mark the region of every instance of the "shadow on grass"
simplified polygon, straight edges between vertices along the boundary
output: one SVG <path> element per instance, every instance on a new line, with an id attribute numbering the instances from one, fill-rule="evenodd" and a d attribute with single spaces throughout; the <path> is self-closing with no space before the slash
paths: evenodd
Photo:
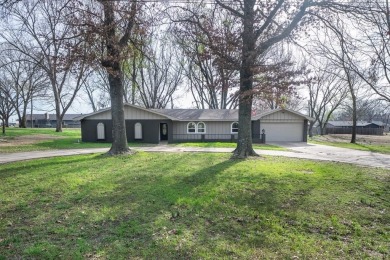
<path id="1" fill-rule="evenodd" d="M 78 139 L 70 138 L 72 139 L 57 139 L 49 141 L 42 142 L 35 144 L 35 146 L 40 147 L 51 149 L 76 149 L 81 148 L 79 149 L 86 148 L 103 148 L 110 147 L 112 143 L 94 143 L 78 142 Z"/>
<path id="2" fill-rule="evenodd" d="M 175 258 L 185 255 L 190 256 L 191 252 L 184 249 L 178 251 L 170 246 L 162 244 L 163 236 L 168 235 L 176 236 L 174 229 L 181 230 L 188 229 L 195 232 L 197 228 L 203 233 L 205 228 L 201 225 L 205 218 L 196 215 L 203 210 L 203 204 L 212 198 L 208 191 L 218 184 L 215 178 L 234 165 L 239 161 L 225 160 L 219 163 L 211 162 L 210 167 L 204 167 L 193 173 L 184 166 L 190 155 L 186 154 L 170 157 L 166 163 L 159 160 L 149 162 L 142 165 L 132 165 L 124 172 L 119 162 L 129 163 L 133 157 L 123 157 L 118 160 L 117 168 L 112 169 L 112 173 L 100 178 L 93 183 L 88 182 L 77 187 L 77 190 L 54 197 L 48 196 L 49 201 L 39 202 L 29 202 L 9 209 L 7 214 L 17 214 L 19 219 L 46 219 L 47 225 L 29 223 L 30 229 L 18 229 L 17 223 L 7 227 L 9 234 L 13 234 L 12 239 L 21 242 L 25 248 L 38 250 L 39 246 L 49 241 L 53 248 L 58 248 L 49 257 L 58 257 L 60 253 L 64 256 L 75 257 L 82 257 L 85 253 L 104 250 L 105 254 L 121 258 L 129 256 L 154 257 L 161 255 L 166 259 L 171 257 Z M 53 163 L 55 164 L 76 163 L 91 160 L 88 158 L 72 159 Z M 105 186 L 112 180 L 115 185 L 115 189 L 109 189 Z M 88 246 L 81 248 L 76 244 L 80 240 L 84 241 Z M 44 257 L 45 251 L 37 253 L 34 257 Z M 95 156 L 89 165 L 95 165 L 94 161 L 101 157 Z M 172 178 L 171 171 L 176 171 L 176 178 Z M 43 166 L 43 164 L 35 163 L 31 167 Z M 62 172 L 57 178 L 62 178 L 66 173 Z M 188 199 L 188 205 L 179 202 Z M 127 175 L 126 171 L 138 173 Z M 14 252 L 14 255 L 24 255 L 19 252 Z M 76 167 L 71 171 L 79 171 Z M 98 185 L 102 186 L 101 193 Z M 192 222 L 197 222 L 195 227 Z M 53 165 L 52 161 L 47 165 Z M 30 204 L 35 205 L 32 209 Z"/>
<path id="3" fill-rule="evenodd" d="M 14 239 L 23 241 L 24 245 L 34 249 L 49 240 L 53 248 L 58 248 L 51 253 L 50 257 L 57 257 L 61 255 L 69 257 L 81 257 L 90 252 L 100 252 L 105 256 L 154 258 L 159 256 L 165 259 L 190 258 L 202 258 L 208 252 L 214 256 L 224 256 L 241 257 L 232 247 L 241 247 L 248 243 L 255 245 L 266 244 L 267 235 L 255 235 L 275 224 L 266 222 L 264 216 L 275 214 L 282 205 L 278 192 L 285 187 L 279 183 L 269 183 L 262 188 L 254 189 L 244 184 L 248 181 L 266 181 L 261 173 L 249 180 L 231 169 L 246 161 L 225 159 L 214 163 L 212 155 L 209 161 L 204 160 L 198 163 L 207 164 L 193 172 L 189 160 L 190 154 L 167 157 L 166 162 L 153 158 L 142 165 L 127 165 L 134 157 L 123 157 L 118 160 L 117 167 L 112 169 L 112 173 L 99 177 L 98 182 L 82 184 L 74 191 L 35 205 L 38 209 L 28 209 L 28 204 L 20 206 L 23 210 L 19 212 L 19 219 L 46 219 L 47 224 L 43 231 L 43 226 L 36 226 L 29 230 L 14 230 L 18 225 L 8 227 L 10 233 L 14 233 Z M 96 160 L 103 158 L 99 156 L 91 158 L 71 158 L 55 162 L 51 161 L 46 164 L 33 163 L 30 167 L 41 167 L 90 161 L 89 165 L 95 165 Z M 115 184 L 113 189 L 107 189 L 106 184 L 111 182 Z M 122 170 L 120 160 L 131 169 Z M 252 233 L 249 238 L 240 240 L 245 233 Z M 45 250 L 34 257 L 44 257 Z M 78 168 L 72 167 L 71 172 L 79 172 Z M 85 245 L 81 246 L 75 241 L 84 241 Z M 62 177 L 67 173 L 63 171 L 58 177 Z M 182 239 L 192 242 L 182 244 Z M 231 185 L 237 183 L 237 188 Z"/>
<path id="4" fill-rule="evenodd" d="M 97 202 L 109 203 L 114 207 L 122 207 L 127 204 L 132 205 L 136 201 L 136 205 L 128 215 L 114 221 L 106 219 L 96 225 L 103 225 L 110 230 L 117 232 L 111 239 L 116 241 L 125 238 L 135 242 L 134 248 L 141 247 L 148 248 L 145 255 L 137 255 L 146 258 L 160 256 L 166 259 L 181 258 L 203 258 L 202 253 L 211 252 L 213 257 L 221 256 L 244 257 L 232 248 L 237 247 L 246 247 L 248 243 L 254 246 L 267 246 L 268 237 L 273 229 L 282 229 L 281 223 L 274 223 L 273 214 L 282 218 L 286 215 L 282 211 L 287 208 L 294 208 L 298 204 L 302 204 L 310 194 L 312 187 L 299 191 L 299 199 L 292 200 L 288 198 L 288 182 L 270 182 L 261 173 L 248 180 L 229 169 L 244 161 L 234 160 L 225 160 L 218 163 L 182 177 L 178 176 L 175 180 L 163 176 L 153 177 L 153 185 L 146 185 L 139 188 L 124 179 L 113 193 L 114 196 L 106 196 L 93 199 Z M 256 182 L 266 182 L 263 188 L 252 188 L 245 186 L 245 181 Z M 162 172 L 168 172 L 184 161 L 179 158 L 171 166 L 163 165 Z M 180 243 L 181 239 L 190 240 L 191 243 Z M 237 188 L 229 183 L 242 183 Z M 143 178 L 141 182 L 147 181 L 147 177 Z M 100 236 L 106 236 L 103 232 Z M 131 252 L 137 254 L 137 250 Z"/>
<path id="5" fill-rule="evenodd" d="M 4 181 L 5 179 L 9 178 L 13 178 L 21 174 L 29 174 L 29 170 L 38 167 L 45 167 L 49 166 L 53 167 L 57 165 L 76 163 L 80 163 L 88 161 L 100 160 L 104 156 L 100 155 L 97 155 L 93 157 L 67 156 L 61 157 L 54 157 L 53 160 L 48 161 L 48 158 L 37 159 L 19 162 L 15 164 L 12 163 L 0 165 L 0 180 Z M 46 161 L 43 164 L 42 161 Z M 73 170 L 75 169 L 70 169 Z"/>
<path id="6" fill-rule="evenodd" d="M 7 254 L 16 258 L 110 258 L 114 259 L 137 258 L 151 259 L 250 258 L 257 255 L 246 254 L 248 250 L 258 249 L 263 250 L 285 249 L 291 254 L 300 249 L 289 247 L 296 242 L 286 230 L 294 220 L 294 210 L 305 210 L 305 204 L 318 182 L 323 182 L 323 178 L 314 179 L 315 175 L 279 174 L 277 170 L 272 176 L 262 168 L 243 160 L 229 160 L 227 156 L 192 154 L 149 154 L 141 152 L 134 156 L 125 156 L 108 159 L 97 156 L 83 159 L 80 167 L 88 167 L 92 169 L 80 184 L 73 184 L 63 190 L 53 190 L 45 201 L 27 202 L 15 211 L 10 213 L 15 221 L 10 225 L 4 226 L 4 233 L 12 235 L 0 243 L 1 251 L 11 242 L 16 245 Z M 78 178 L 79 165 L 73 165 L 76 167 L 57 175 L 61 181 L 63 177 Z M 298 234 L 297 239 L 304 243 L 316 234 Z M 110 164 L 114 165 L 101 173 L 98 168 Z M 312 248 L 324 237 L 320 237 L 306 248 Z M 291 258 L 295 255 L 281 254 L 285 258 Z M 64 166 L 72 161 L 63 160 Z M 53 251 L 47 256 L 50 245 Z M 288 163 L 278 165 L 287 168 Z M 64 176 L 69 172 L 76 176 Z M 39 163 L 31 165 L 39 168 Z M 32 187 L 39 193 L 38 187 Z M 46 191 L 42 191 L 43 197 Z"/>
<path id="7" fill-rule="evenodd" d="M 34 146 L 43 148 L 52 149 L 74 149 L 95 148 L 107 148 L 111 147 L 112 143 L 108 142 L 79 142 L 80 139 L 70 138 L 72 139 L 57 139 L 49 141 L 42 142 L 35 144 L 34 145 Z M 130 148 L 135 147 L 142 147 L 155 146 L 155 144 L 143 143 L 128 143 L 128 144 Z"/>
<path id="8" fill-rule="evenodd" d="M 96 247 L 110 248 L 114 241 L 119 242 L 117 246 L 128 253 L 141 257 L 155 257 L 159 255 L 165 258 L 194 258 L 202 257 L 201 251 L 217 252 L 226 256 L 220 244 L 239 246 L 249 242 L 255 245 L 266 244 L 267 236 L 253 234 L 264 229 L 272 229 L 274 224 L 266 221 L 265 216 L 279 213 L 284 204 L 284 198 L 279 197 L 279 191 L 286 189 L 282 183 L 271 183 L 260 189 L 246 189 L 244 185 L 240 187 L 233 187 L 226 183 L 230 179 L 235 179 L 240 183 L 241 177 L 228 170 L 243 161 L 235 160 L 225 160 L 204 168 L 193 173 L 183 172 L 184 177 L 178 176 L 173 179 L 164 175 L 154 174 L 157 165 L 145 166 L 142 170 L 146 174 L 135 178 L 120 178 L 117 182 L 118 186 L 109 194 L 91 197 L 82 202 L 84 206 L 93 208 L 98 205 L 108 205 L 112 208 L 127 212 L 111 219 L 107 218 L 90 224 L 89 234 L 85 236 L 91 238 L 90 244 L 99 241 Z M 183 163 L 184 156 L 170 160 L 169 164 L 161 165 L 161 172 L 168 173 Z M 183 244 L 178 248 L 179 240 L 183 238 L 192 240 L 193 246 L 191 243 Z M 262 173 L 250 181 L 264 181 Z M 246 233 L 253 233 L 248 240 L 239 240 Z M 137 247 L 145 248 L 143 255 L 138 255 Z M 125 245 L 127 240 L 131 241 L 132 245 L 130 249 Z M 98 233 L 93 226 L 99 226 L 103 227 Z M 236 256 L 233 249 L 226 255 Z M 246 216 L 248 207 L 254 213 Z M 114 254 L 118 249 L 112 248 Z M 305 194 L 311 193 L 307 190 Z"/>
<path id="9" fill-rule="evenodd" d="M 218 185 L 217 178 L 226 170 L 239 162 L 235 160 L 226 160 L 193 173 L 183 172 L 184 177 L 178 176 L 174 179 L 163 175 L 153 175 L 157 165 L 152 165 L 143 169 L 144 173 L 152 173 L 151 176 L 139 176 L 137 180 L 126 178 L 120 179 L 117 188 L 108 195 L 91 198 L 90 205 L 109 205 L 113 208 L 122 208 L 128 205 L 129 213 L 114 220 L 105 219 L 93 224 L 105 228 L 98 234 L 93 233 L 89 234 L 104 245 L 119 240 L 124 244 L 117 246 L 125 248 L 126 240 L 132 241 L 132 249 L 126 252 L 143 257 L 155 257 L 159 255 L 164 258 L 191 257 L 194 248 L 185 247 L 180 250 L 175 249 L 172 245 L 164 245 L 164 237 L 170 236 L 175 240 L 177 235 L 189 232 L 203 235 L 207 233 L 204 224 L 211 217 L 203 214 L 205 204 L 209 205 L 215 196 L 211 190 Z M 168 173 L 183 163 L 183 157 L 179 157 L 165 165 L 161 165 L 160 171 Z M 139 255 L 137 247 L 146 247 L 146 255 Z M 204 247 L 213 245 L 205 240 L 201 243 Z M 105 230 L 111 230 L 112 233 L 108 236 Z"/>

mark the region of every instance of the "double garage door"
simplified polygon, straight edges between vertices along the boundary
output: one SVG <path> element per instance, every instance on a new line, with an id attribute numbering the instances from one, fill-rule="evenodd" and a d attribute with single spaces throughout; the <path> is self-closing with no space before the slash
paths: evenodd
<path id="1" fill-rule="evenodd" d="M 266 142 L 302 142 L 303 140 L 303 121 L 301 122 L 261 122 L 260 128 L 265 130 L 266 138 Z"/>

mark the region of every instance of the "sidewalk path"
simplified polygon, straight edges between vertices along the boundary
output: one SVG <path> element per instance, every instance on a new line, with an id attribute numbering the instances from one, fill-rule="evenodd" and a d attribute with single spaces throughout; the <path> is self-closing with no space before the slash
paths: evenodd
<path id="1" fill-rule="evenodd" d="M 364 166 L 373 167 L 378 167 L 390 169 L 390 155 L 369 152 L 329 146 L 313 144 L 289 143 L 278 143 L 277 145 L 285 147 L 290 151 L 261 150 L 255 150 L 260 155 L 280 156 L 296 158 L 318 160 L 339 162 L 348 163 Z M 49 157 L 96 153 L 104 153 L 108 151 L 108 148 L 90 148 L 88 149 L 78 149 L 54 150 L 27 152 L 4 154 L 0 154 L 0 164 L 18 161 Z M 229 153 L 233 151 L 233 148 L 209 148 L 187 147 L 181 147 L 166 145 L 155 145 L 157 146 L 145 147 L 137 147 L 131 149 L 150 152 L 202 152 L 225 153 Z"/>

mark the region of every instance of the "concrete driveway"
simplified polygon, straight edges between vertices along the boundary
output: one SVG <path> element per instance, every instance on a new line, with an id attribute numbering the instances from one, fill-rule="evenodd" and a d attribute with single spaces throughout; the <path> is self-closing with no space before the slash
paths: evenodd
<path id="1" fill-rule="evenodd" d="M 289 151 L 261 150 L 256 150 L 257 153 L 261 155 L 282 156 L 296 158 L 338 162 L 349 163 L 363 166 L 374 167 L 378 167 L 390 169 L 390 155 L 355 150 L 315 144 L 295 143 L 272 143 L 289 149 Z M 5 154 L 0 154 L 0 164 L 12 162 L 16 161 L 29 160 L 40 158 L 71 155 L 97 153 L 104 153 L 108 151 L 108 148 L 91 148 L 87 149 L 79 149 L 57 150 L 40 151 Z M 233 151 L 233 148 L 207 148 L 181 147 L 166 145 L 158 145 L 156 146 L 131 148 L 137 150 L 151 152 L 212 152 L 229 153 Z"/>
<path id="2" fill-rule="evenodd" d="M 284 147 L 295 153 L 295 154 L 290 157 L 301 158 L 331 161 L 348 163 L 365 166 L 376 167 L 380 167 L 390 169 L 390 155 L 386 154 L 375 153 L 368 151 L 363 151 L 351 149 L 317 144 L 297 143 L 276 142 L 272 144 Z"/>

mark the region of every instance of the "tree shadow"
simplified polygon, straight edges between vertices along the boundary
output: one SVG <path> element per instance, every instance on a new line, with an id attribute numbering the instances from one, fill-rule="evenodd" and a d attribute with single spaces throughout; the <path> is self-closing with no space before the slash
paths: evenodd
<path id="1" fill-rule="evenodd" d="M 65 163 L 81 163 L 87 161 L 92 161 L 101 159 L 101 154 L 93 157 L 88 157 L 76 155 L 72 156 L 53 157 L 36 159 L 32 160 L 23 161 L 19 161 L 15 163 L 6 163 L 1 165 L 0 172 L 0 181 L 4 181 L 8 178 L 13 178 L 18 175 L 25 174 L 29 174 L 29 169 L 36 167 L 45 167 L 50 166 L 61 165 Z M 55 161 L 49 159 L 57 158 L 58 159 Z M 42 161 L 47 161 L 43 164 Z"/>
<path id="2" fill-rule="evenodd" d="M 158 251 L 162 250 L 163 255 L 167 256 L 178 257 L 177 251 L 169 247 L 165 247 L 159 242 L 159 238 L 165 234 L 172 235 L 176 231 L 169 230 L 171 225 L 191 226 L 191 221 L 196 220 L 196 211 L 200 209 L 202 205 L 188 206 L 180 204 L 180 200 L 192 198 L 207 192 L 202 189 L 206 186 L 213 187 L 216 182 L 216 177 L 240 161 L 234 160 L 226 160 L 202 169 L 193 173 L 183 172 L 183 177 L 172 178 L 163 174 L 156 174 L 156 164 L 145 165 L 141 168 L 143 174 L 119 177 L 115 182 L 115 188 L 109 192 L 94 195 L 88 194 L 88 198 L 76 193 L 66 198 L 60 198 L 54 203 L 68 205 L 67 212 L 76 212 L 78 207 L 88 211 L 101 211 L 108 207 L 113 211 L 117 210 L 119 213 L 110 214 L 98 220 L 88 219 L 88 214 L 84 216 L 75 213 L 67 219 L 60 219 L 61 223 L 57 226 L 67 226 L 79 223 L 84 227 L 64 238 L 74 240 L 78 237 L 83 237 L 97 250 L 101 248 L 106 248 L 115 241 L 126 244 L 128 240 L 134 244 L 132 248 L 147 246 L 154 249 L 150 251 L 152 257 L 156 257 Z M 163 172 L 168 172 L 184 162 L 185 155 L 174 159 L 159 168 Z M 89 190 L 88 183 L 79 187 L 80 193 L 84 190 Z M 178 254 L 187 254 L 184 250 Z M 59 213 L 52 213 L 53 217 Z M 182 217 L 187 218 L 182 222 Z"/>
<path id="3" fill-rule="evenodd" d="M 316 188 L 317 182 L 306 183 L 305 188 L 300 188 L 301 181 L 307 180 L 294 175 L 278 179 L 270 178 L 266 172 L 260 172 L 243 160 L 216 159 L 212 154 L 208 160 L 200 160 L 197 165 L 189 165 L 198 161 L 188 159 L 199 155 L 189 153 L 170 155 L 160 161 L 160 154 L 149 155 L 140 153 L 140 156 L 149 156 L 140 163 L 137 159 L 130 163 L 135 157 L 120 157 L 116 165 L 106 175 L 97 175 L 98 182 L 86 182 L 78 186 L 75 191 L 55 198 L 36 210 L 37 218 L 46 218 L 47 226 L 41 226 L 20 230 L 12 226 L 6 227 L 8 234 L 15 232 L 20 240 L 34 243 L 28 239 L 35 232 L 42 236 L 34 236 L 35 243 L 49 238 L 59 249 L 64 258 L 75 258 L 76 253 L 93 258 L 95 253 L 104 258 L 157 258 L 161 259 L 218 258 L 246 258 L 236 248 L 260 247 L 267 248 L 270 243 L 274 225 L 282 226 L 275 228 L 280 236 L 283 232 L 283 225 L 294 225 L 294 214 L 286 215 L 285 211 L 302 210 L 301 204 L 310 198 L 312 190 Z M 89 164 L 91 168 L 97 167 L 96 161 L 105 158 L 95 155 Z M 29 219 L 32 215 L 24 214 L 20 219 Z M 274 223 L 273 215 L 284 223 Z M 240 167 L 239 163 L 245 163 L 250 168 Z M 86 246 L 81 247 L 78 241 L 84 241 Z M 246 174 L 247 168 L 254 174 Z M 68 162 L 77 161 L 75 157 Z M 42 232 L 49 237 L 43 237 Z"/>

